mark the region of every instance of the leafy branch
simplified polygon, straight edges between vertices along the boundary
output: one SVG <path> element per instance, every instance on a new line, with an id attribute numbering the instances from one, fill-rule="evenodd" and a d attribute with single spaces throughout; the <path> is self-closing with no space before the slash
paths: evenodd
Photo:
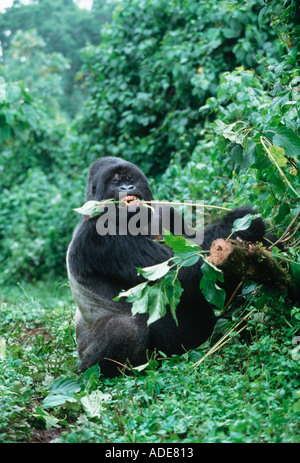
<path id="1" fill-rule="evenodd" d="M 100 201 L 90 200 L 85 203 L 80 208 L 74 208 L 74 211 L 82 215 L 88 216 L 92 216 L 97 215 L 102 212 L 107 205 L 112 204 L 116 204 L 128 206 L 132 200 L 135 205 L 144 206 L 148 208 L 152 209 L 151 205 L 155 205 L 156 204 L 160 205 L 181 206 L 197 207 L 218 209 L 221 210 L 230 211 L 231 209 L 225 207 L 212 205 L 189 202 L 185 202 L 175 201 L 176 202 L 168 201 L 164 201 L 154 200 L 148 201 L 133 197 L 130 201 L 124 199 L 124 200 L 107 199 Z"/>
<path id="2" fill-rule="evenodd" d="M 266 138 L 266 137 L 261 136 L 260 140 L 264 148 L 268 155 L 269 159 L 273 162 L 277 169 L 280 175 L 280 176 L 283 180 L 298 198 L 300 198 L 300 194 L 294 189 L 290 182 L 286 177 L 284 173 L 281 168 L 287 165 L 287 160 L 285 156 L 285 152 L 284 149 L 273 145 Z"/>
<path id="3" fill-rule="evenodd" d="M 148 325 L 161 318 L 166 315 L 166 309 L 168 306 L 177 325 L 178 323 L 176 313 L 176 309 L 179 303 L 183 289 L 178 278 L 178 273 L 182 267 L 194 265 L 200 258 L 201 253 L 203 252 L 199 246 L 187 241 L 183 236 L 174 236 L 171 234 L 165 234 L 165 241 L 166 245 L 172 247 L 174 252 L 174 256 L 166 261 L 156 265 L 145 268 L 137 268 L 138 273 L 144 277 L 146 281 L 126 291 L 122 291 L 115 299 L 117 301 L 122 297 L 126 297 L 126 301 L 132 303 L 132 314 L 133 316 L 139 313 L 149 313 Z"/>
<path id="4" fill-rule="evenodd" d="M 178 326 L 178 320 L 176 314 L 176 309 L 179 303 L 183 289 L 178 278 L 179 272 L 182 267 L 186 267 L 194 265 L 202 258 L 203 262 L 201 266 L 201 271 L 202 275 L 199 288 L 207 301 L 220 310 L 224 308 L 226 296 L 225 290 L 219 287 L 218 283 L 224 282 L 224 276 L 222 271 L 208 259 L 206 255 L 209 252 L 204 250 L 199 246 L 187 240 L 182 236 L 174 236 L 171 234 L 165 234 L 165 244 L 173 249 L 174 255 L 168 260 L 156 265 L 141 269 L 137 269 L 139 275 L 142 275 L 146 281 L 126 291 L 122 291 L 114 300 L 117 301 L 126 296 L 126 301 L 132 304 L 132 315 L 147 313 L 149 314 L 148 325 L 165 316 L 167 307 L 169 307 L 172 315 Z M 248 214 L 243 218 L 235 220 L 231 234 L 237 231 L 249 228 L 255 215 Z"/>

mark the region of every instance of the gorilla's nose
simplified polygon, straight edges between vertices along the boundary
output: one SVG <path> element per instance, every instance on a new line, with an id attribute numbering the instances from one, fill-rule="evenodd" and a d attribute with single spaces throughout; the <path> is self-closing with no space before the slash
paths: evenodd
<path id="1" fill-rule="evenodd" d="M 135 186 L 133 185 L 122 185 L 118 188 L 122 191 L 129 191 L 135 189 Z"/>

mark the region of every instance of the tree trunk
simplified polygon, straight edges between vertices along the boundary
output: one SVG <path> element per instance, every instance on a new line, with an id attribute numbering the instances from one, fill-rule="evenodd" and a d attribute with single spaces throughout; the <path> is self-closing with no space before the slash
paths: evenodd
<path id="1" fill-rule="evenodd" d="M 258 283 L 276 287 L 283 291 L 290 291 L 292 287 L 292 281 L 290 276 L 274 259 L 270 253 L 260 244 L 235 240 L 217 239 L 212 244 L 208 261 L 222 270 L 227 277 L 244 282 L 251 280 Z"/>

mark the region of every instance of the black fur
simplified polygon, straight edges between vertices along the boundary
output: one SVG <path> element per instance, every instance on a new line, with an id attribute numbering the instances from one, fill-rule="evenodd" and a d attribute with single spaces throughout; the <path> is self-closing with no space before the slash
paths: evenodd
<path id="1" fill-rule="evenodd" d="M 112 376 L 118 374 L 119 362 L 123 364 L 128 360 L 134 366 L 145 363 L 149 354 L 155 349 L 168 355 L 182 353 L 203 343 L 212 333 L 216 320 L 212 307 L 204 298 L 199 288 L 202 260 L 190 267 L 183 267 L 179 273 L 179 278 L 184 289 L 177 311 L 178 323 L 177 327 L 170 313 L 147 327 L 147 315 L 131 316 L 131 307 L 122 297 L 118 303 L 112 300 L 124 289 L 129 289 L 144 280 L 137 274 L 137 267 L 146 267 L 160 263 L 171 257 L 172 250 L 154 240 L 151 236 L 137 235 L 100 236 L 96 231 L 97 216 L 83 221 L 76 229 L 68 250 L 67 263 L 71 288 L 78 306 L 76 322 L 76 330 L 81 372 L 98 362 L 104 375 Z M 111 198 L 119 199 L 120 190 L 147 200 L 153 199 L 146 177 L 134 164 L 115 158 L 108 157 L 99 159 L 92 165 L 87 186 L 86 200 L 99 200 Z M 203 249 L 208 249 L 215 238 L 226 238 L 230 235 L 233 221 L 249 213 L 255 213 L 250 207 L 237 208 L 225 216 L 223 220 L 205 229 Z M 248 241 L 262 241 L 265 230 L 264 222 L 258 217 L 247 230 L 236 233 L 233 238 L 239 237 Z M 234 283 L 228 282 L 229 288 Z"/>

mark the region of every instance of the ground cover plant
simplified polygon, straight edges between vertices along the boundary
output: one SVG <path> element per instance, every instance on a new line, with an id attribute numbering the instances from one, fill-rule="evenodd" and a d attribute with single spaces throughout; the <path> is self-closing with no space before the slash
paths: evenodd
<path id="1" fill-rule="evenodd" d="M 79 377 L 76 370 L 77 360 L 74 336 L 73 319 L 73 306 L 66 287 L 57 287 L 53 296 L 45 301 L 43 288 L 33 287 L 25 294 L 22 289 L 2 299 L 1 308 L 1 425 L 0 442 L 46 442 L 53 439 L 57 442 L 143 443 L 148 442 L 244 442 L 298 442 L 299 424 L 297 419 L 300 405 L 300 398 L 297 392 L 299 385 L 299 353 L 295 339 L 295 332 L 300 315 L 299 309 L 287 307 L 283 299 L 274 294 L 277 303 L 274 309 L 261 302 L 266 296 L 258 295 L 250 307 L 263 307 L 250 322 L 251 342 L 232 334 L 228 344 L 208 357 L 199 366 L 195 365 L 208 350 L 208 345 L 179 357 L 165 358 L 160 354 L 160 366 L 154 357 L 143 370 L 116 379 L 98 378 L 99 371 L 95 366 Z"/>
<path id="2" fill-rule="evenodd" d="M 69 57 L 46 41 L 26 5 L 9 9 L 9 16 L 1 12 L 1 21 L 9 20 L 13 34 L 0 35 L 3 51 L 0 64 L 0 166 L 1 173 L 0 270 L 0 442 L 133 443 L 299 443 L 300 390 L 299 385 L 300 336 L 299 169 L 300 148 L 299 127 L 299 29 L 296 0 L 245 1 L 135 0 L 117 2 L 113 17 L 80 53 L 76 49 L 76 69 L 82 66 L 76 78 L 71 68 L 75 89 L 65 88 Z M 229 208 L 249 204 L 256 209 L 280 241 L 270 248 L 270 255 L 292 279 L 293 295 L 249 281 L 242 289 L 243 300 L 238 307 L 233 299 L 225 308 L 212 294 L 219 320 L 212 338 L 198 349 L 168 358 L 160 351 L 146 364 L 115 379 L 105 378 L 96 366 L 79 375 L 74 326 L 75 308 L 66 279 L 65 252 L 78 216 L 74 210 L 83 204 L 86 177 L 89 164 L 103 154 L 120 156 L 138 164 L 152 180 L 157 199 L 182 201 L 199 199 L 216 208 L 204 209 L 207 225 L 223 213 L 217 206 Z M 70 123 L 75 106 L 67 98 L 71 92 L 83 103 Z M 93 25 L 102 7 L 108 12 L 105 2 L 94 2 Z M 15 26 L 22 17 L 31 19 L 23 30 Z M 85 23 L 87 16 L 78 10 L 78 21 Z M 51 25 L 51 4 L 44 1 Z M 69 5 L 68 10 L 76 21 L 76 8 Z"/>

